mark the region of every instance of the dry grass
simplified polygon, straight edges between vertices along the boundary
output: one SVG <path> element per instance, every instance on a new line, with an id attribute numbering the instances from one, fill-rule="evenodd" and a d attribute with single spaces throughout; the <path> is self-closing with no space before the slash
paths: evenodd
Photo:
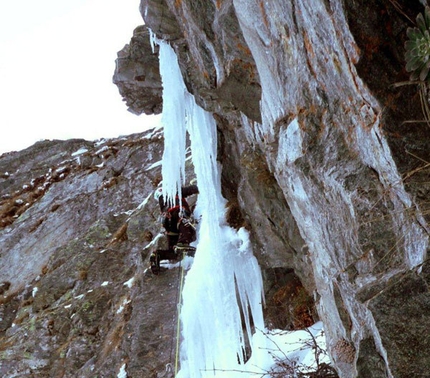
<path id="1" fill-rule="evenodd" d="M 356 353 L 354 346 L 351 343 L 344 339 L 339 339 L 333 348 L 333 353 L 338 360 L 345 363 L 352 364 L 354 361 Z"/>
<path id="2" fill-rule="evenodd" d="M 265 315 L 266 321 L 270 324 L 270 328 L 279 329 L 297 330 L 306 328 L 314 324 L 316 320 L 313 315 L 315 312 L 313 298 L 308 294 L 298 278 L 296 278 L 279 287 L 275 293 L 271 297 L 266 299 L 266 304 Z"/>
<path id="3" fill-rule="evenodd" d="M 245 221 L 242 215 L 239 205 L 236 201 L 231 201 L 227 204 L 226 219 L 227 223 L 233 228 L 237 230 L 241 228 L 242 227 L 246 226 Z"/>
<path id="4" fill-rule="evenodd" d="M 129 240 L 128 239 L 127 231 L 128 225 L 128 223 L 124 223 L 115 233 L 112 238 L 107 245 L 107 246 L 111 246 L 121 242 Z"/>

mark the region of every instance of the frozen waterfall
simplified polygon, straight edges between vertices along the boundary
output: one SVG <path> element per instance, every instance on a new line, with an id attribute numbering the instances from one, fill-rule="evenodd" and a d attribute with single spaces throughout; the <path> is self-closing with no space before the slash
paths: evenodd
<path id="1" fill-rule="evenodd" d="M 225 200 L 221 194 L 220 179 L 216 156 L 216 124 L 211 114 L 205 111 L 196 104 L 193 96 L 188 93 L 183 82 L 176 56 L 172 48 L 166 42 L 160 42 L 160 70 L 163 82 L 163 114 L 162 119 L 165 137 L 165 149 L 163 157 L 163 192 L 172 199 L 184 182 L 185 142 L 185 134 L 187 129 L 191 142 L 192 155 L 200 193 L 195 212 L 201 219 L 198 232 L 197 250 L 193 265 L 186 277 L 183 292 L 183 301 L 181 313 L 182 340 L 181 347 L 181 369 L 177 377 L 185 378 L 214 376 L 221 372 L 224 378 L 227 372 L 244 368 L 244 359 L 245 343 L 249 342 L 252 349 L 251 322 L 256 328 L 263 329 L 262 301 L 263 296 L 261 272 L 257 262 L 251 250 L 247 232 L 242 229 L 237 231 L 229 227 L 225 221 Z"/>
<path id="2" fill-rule="evenodd" d="M 225 209 L 226 201 L 221 194 L 221 184 L 216 155 L 217 147 L 216 124 L 211 114 L 200 108 L 185 87 L 175 53 L 169 45 L 162 41 L 157 41 L 160 47 L 160 70 L 163 82 L 163 112 L 162 121 L 164 129 L 165 147 L 162 164 L 163 192 L 169 198 L 174 198 L 179 188 L 185 184 L 186 133 L 188 132 L 191 143 L 192 156 L 199 188 L 199 192 L 195 216 L 201 219 L 198 226 L 197 251 L 191 268 L 186 275 L 181 304 L 181 336 L 180 369 L 176 378 L 230 378 L 269 377 L 271 372 L 279 372 L 279 361 L 285 361 L 302 373 L 315 371 L 317 364 L 315 350 L 320 350 L 319 363 L 331 363 L 325 352 L 325 340 L 321 321 L 306 330 L 290 332 L 278 330 L 268 331 L 264 326 L 262 307 L 264 298 L 261 272 L 256 259 L 252 253 L 248 232 L 243 229 L 237 231 L 229 227 L 225 220 Z"/>

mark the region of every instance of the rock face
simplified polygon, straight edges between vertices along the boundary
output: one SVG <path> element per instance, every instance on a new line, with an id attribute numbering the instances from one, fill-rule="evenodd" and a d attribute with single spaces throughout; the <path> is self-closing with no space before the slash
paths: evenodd
<path id="1" fill-rule="evenodd" d="M 214 113 L 219 127 L 219 159 L 223 165 L 223 188 L 225 196 L 239 208 L 243 220 L 251 230 L 257 255 L 263 268 L 283 267 L 292 269 L 315 299 L 318 313 L 325 325 L 330 353 L 341 377 L 425 377 L 430 360 L 427 337 L 423 335 L 423 325 L 429 322 L 428 264 L 426 258 L 428 247 L 428 212 L 430 144 L 430 130 L 424 118 L 419 95 L 422 84 L 393 85 L 408 80 L 403 58 L 406 29 L 423 9 L 421 3 L 362 1 L 341 3 L 336 1 L 248 1 L 142 0 L 141 12 L 146 24 L 158 37 L 169 41 L 176 51 L 187 87 L 200 105 Z"/>
<path id="2" fill-rule="evenodd" d="M 426 98 L 426 84 L 393 85 L 408 80 L 402 54 L 407 28 L 423 8 L 420 2 L 361 0 L 345 2 L 330 0 L 257 1 L 142 0 L 140 10 L 146 26 L 176 49 L 186 86 L 201 106 L 213 113 L 218 125 L 218 158 L 222 166 L 222 191 L 228 202 L 228 221 L 233 227 L 247 227 L 265 279 L 267 327 L 298 329 L 320 318 L 324 322 L 329 352 L 340 377 L 427 377 L 430 360 L 428 329 L 430 309 L 428 249 L 430 130 L 422 111 L 420 93 Z M 158 210 L 150 197 L 161 178 L 162 135 L 156 131 L 95 143 L 81 140 L 40 142 L 29 149 L 0 156 L 0 375 L 6 377 L 115 377 L 125 370 L 128 377 L 156 377 L 172 375 L 165 368 L 174 362 L 178 268 L 155 277 L 147 273 L 149 254 L 158 231 Z M 162 107 L 157 52 L 152 52 L 146 27 L 138 26 L 130 43 L 118 55 L 114 80 L 131 112 L 159 113 Z M 189 177 L 193 177 L 192 166 L 187 167 Z"/>
<path id="3" fill-rule="evenodd" d="M 151 196 L 161 178 L 160 162 L 163 143 L 162 132 L 152 131 L 147 133 L 93 143 L 82 140 L 60 141 L 43 141 L 23 151 L 6 154 L 0 157 L 1 191 L 0 213 L 2 224 L 0 231 L 1 290 L 0 305 L 0 377 L 114 377 L 124 368 L 131 377 L 153 377 L 156 371 L 164 371 L 166 365 L 171 359 L 171 340 L 176 331 L 177 272 L 158 277 L 147 273 L 151 242 L 160 231 L 157 205 Z"/>
<path id="4" fill-rule="evenodd" d="M 155 277 L 149 270 L 149 257 L 153 249 L 166 247 L 159 223 L 159 208 L 152 194 L 161 180 L 162 131 L 152 130 L 146 133 L 95 142 L 82 140 L 56 141 L 42 141 L 23 151 L 5 154 L 0 157 L 0 314 L 0 377 L 117 377 L 124 370 L 128 377 L 148 377 L 171 376 L 170 369 L 175 363 L 180 270 L 175 268 Z M 291 329 L 310 325 L 316 318 L 312 301 L 292 270 L 281 267 L 266 271 L 267 293 L 267 321 L 273 326 Z M 242 226 L 244 221 L 237 204 L 230 204 L 229 221 L 234 227 Z M 191 180 L 194 176 L 192 163 L 186 165 L 186 176 Z M 295 293 L 300 293 L 300 298 L 294 306 L 289 299 Z"/>
<path id="5" fill-rule="evenodd" d="M 113 81 L 117 86 L 126 103 L 130 112 L 139 115 L 143 113 L 148 114 L 157 114 L 161 113 L 162 105 L 162 90 L 161 79 L 158 67 L 158 47 L 154 48 L 154 52 L 152 53 L 150 42 L 149 33 L 145 27 L 137 27 L 131 40 L 118 54 Z"/>

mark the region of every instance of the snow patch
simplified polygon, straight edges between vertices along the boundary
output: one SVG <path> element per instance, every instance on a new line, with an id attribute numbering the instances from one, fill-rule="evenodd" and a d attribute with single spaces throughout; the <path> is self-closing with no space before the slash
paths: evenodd
<path id="1" fill-rule="evenodd" d="M 107 140 L 103 138 L 101 139 L 96 141 L 94 144 L 95 147 L 98 147 L 105 143 L 106 143 Z"/>
<path id="2" fill-rule="evenodd" d="M 148 245 L 143 248 L 143 250 L 146 250 L 150 248 L 155 245 L 156 245 L 156 244 L 160 238 L 161 238 L 165 235 L 163 233 L 159 233 Z"/>
<path id="3" fill-rule="evenodd" d="M 124 283 L 123 284 L 123 285 L 128 287 L 130 288 L 132 287 L 135 280 L 135 277 L 133 277 Z"/>
<path id="4" fill-rule="evenodd" d="M 162 165 L 162 161 L 157 161 L 159 162 L 156 162 L 152 164 L 146 168 L 145 167 L 145 171 L 148 171 L 158 167 Z"/>
<path id="5" fill-rule="evenodd" d="M 58 168 L 55 171 L 55 173 L 61 174 L 62 173 L 67 172 L 65 171 L 69 168 L 66 166 L 62 166 Z"/>
<path id="6" fill-rule="evenodd" d="M 74 157 L 81 155 L 89 151 L 87 150 L 89 149 L 82 147 L 84 148 L 81 148 L 78 150 L 72 153 L 71 156 Z"/>
<path id="7" fill-rule="evenodd" d="M 252 355 L 251 359 L 245 364 L 250 371 L 258 372 L 261 374 L 276 370 L 275 366 L 282 362 L 294 367 L 296 373 L 306 374 L 317 370 L 317 365 L 323 363 L 330 364 L 330 360 L 326 350 L 326 342 L 322 322 L 318 322 L 305 330 L 291 331 L 284 331 L 276 330 L 268 331 L 258 330 L 253 338 L 254 347 L 258 352 Z"/>
<path id="8" fill-rule="evenodd" d="M 160 266 L 161 266 L 168 269 L 182 268 L 186 271 L 190 269 L 193 263 L 194 260 L 195 259 L 189 256 L 185 256 L 181 261 L 174 263 L 172 263 L 168 260 L 161 260 L 160 262 Z"/>
<path id="9" fill-rule="evenodd" d="M 125 306 L 131 302 L 132 301 L 128 299 L 124 299 L 122 304 L 121 304 L 116 312 L 118 314 L 122 313 L 123 309 L 124 311 Z"/>
<path id="10" fill-rule="evenodd" d="M 113 216 L 116 217 L 120 216 L 120 215 L 124 214 L 129 216 L 132 215 L 135 210 L 134 209 L 132 210 L 123 211 L 119 213 L 114 213 Z"/>
<path id="11" fill-rule="evenodd" d="M 137 208 L 137 210 L 141 210 L 145 205 L 146 207 L 146 205 L 151 197 L 152 197 L 153 193 L 151 192 Z"/>
<path id="12" fill-rule="evenodd" d="M 126 364 L 124 363 L 121 367 L 119 372 L 117 376 L 117 378 L 127 378 L 127 373 L 125 369 L 126 369 Z"/>
<path id="13" fill-rule="evenodd" d="M 109 147 L 107 146 L 103 146 L 103 147 L 95 152 L 96 155 L 98 155 L 109 150 Z"/>

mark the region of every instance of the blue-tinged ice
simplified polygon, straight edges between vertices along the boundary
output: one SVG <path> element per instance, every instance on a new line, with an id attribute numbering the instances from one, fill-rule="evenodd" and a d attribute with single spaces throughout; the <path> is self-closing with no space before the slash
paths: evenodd
<path id="1" fill-rule="evenodd" d="M 160 70 L 163 81 L 163 121 L 165 140 L 165 149 L 163 157 L 163 192 L 172 196 L 184 182 L 185 137 L 187 128 L 190 137 L 193 161 L 200 191 L 195 212 L 201 218 L 198 231 L 197 250 L 193 265 L 186 277 L 183 292 L 183 300 L 181 312 L 181 325 L 182 333 L 180 371 L 177 377 L 186 378 L 194 378 L 219 376 L 226 377 L 235 370 L 245 369 L 245 352 L 246 342 L 252 350 L 252 326 L 263 330 L 264 326 L 262 310 L 263 290 L 261 271 L 255 258 L 252 253 L 248 233 L 243 229 L 236 231 L 227 225 L 225 219 L 225 210 L 226 200 L 222 197 L 219 171 L 216 156 L 217 147 L 216 124 L 211 114 L 199 107 L 195 102 L 194 97 L 186 91 L 174 51 L 167 43 L 160 41 Z"/>
<path id="2" fill-rule="evenodd" d="M 172 48 L 161 48 L 168 45 L 164 42 L 160 42 L 160 48 L 159 54 L 160 64 L 160 72 L 162 73 L 163 95 L 163 109 L 161 121 L 164 128 L 164 144 L 165 146 L 162 161 L 163 193 L 164 197 L 173 202 L 177 192 L 180 196 L 180 189 L 185 182 L 185 163 L 186 141 L 186 123 L 184 97 L 187 91 L 182 78 L 179 66 L 177 63 L 177 58 Z M 174 60 L 177 64 L 173 64 Z"/>
<path id="3" fill-rule="evenodd" d="M 263 287 L 260 268 L 252 252 L 248 233 L 245 229 L 235 230 L 229 227 L 225 220 L 226 200 L 222 197 L 218 163 L 216 157 L 217 145 L 216 124 L 212 116 L 197 105 L 193 96 L 188 93 L 182 79 L 176 56 L 172 48 L 164 41 L 156 41 L 160 46 L 160 69 L 163 80 L 163 123 L 165 139 L 165 149 L 163 157 L 163 191 L 172 198 L 185 181 L 186 135 L 187 130 L 191 143 L 192 157 L 199 188 L 199 193 L 195 215 L 200 221 L 198 226 L 197 251 L 191 269 L 189 269 L 191 257 L 182 262 L 188 272 L 185 281 L 181 311 L 181 339 L 180 370 L 176 378 L 236 378 L 249 377 L 268 378 L 271 373 L 279 374 L 279 361 L 295 367 L 296 373 L 308 373 L 317 369 L 315 348 L 325 351 L 325 340 L 321 321 L 307 330 L 291 332 L 265 329 L 262 311 Z M 319 356 L 319 362 L 330 363 L 330 359 L 325 352 Z"/>

